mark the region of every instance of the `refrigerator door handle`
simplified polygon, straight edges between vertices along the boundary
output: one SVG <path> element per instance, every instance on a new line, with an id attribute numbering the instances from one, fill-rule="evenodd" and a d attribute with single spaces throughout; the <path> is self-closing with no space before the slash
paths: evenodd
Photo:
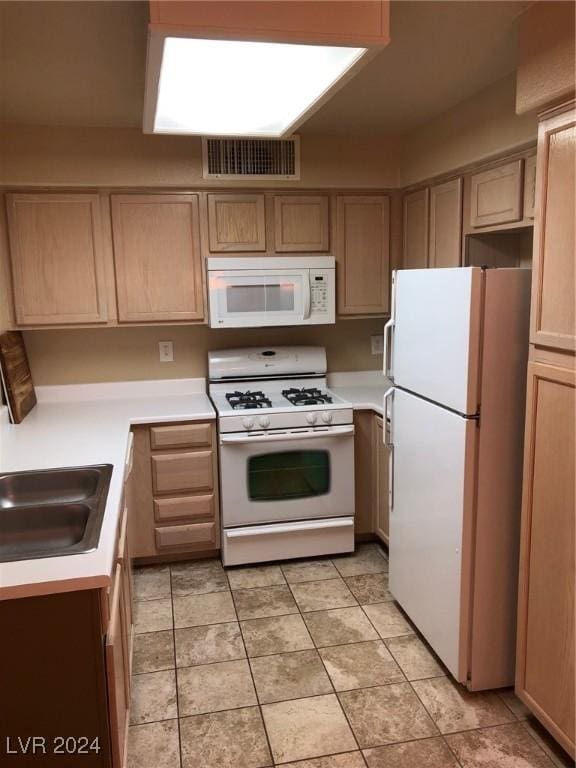
<path id="1" fill-rule="evenodd" d="M 392 442 L 388 437 L 388 433 L 392 438 L 392 413 L 393 397 L 395 388 L 391 387 L 385 392 L 383 400 L 384 419 L 383 440 L 384 446 L 388 448 L 388 490 L 389 512 L 392 513 L 394 495 L 393 488 L 394 483 L 393 470 L 393 466 L 394 446 Z M 390 422 L 388 426 L 388 404 L 389 400 L 391 405 L 390 410 Z"/>
<path id="2" fill-rule="evenodd" d="M 393 513 L 394 499 L 394 446 L 391 442 L 388 445 L 389 450 L 388 465 L 388 492 L 389 510 L 389 514 Z"/>
<path id="3" fill-rule="evenodd" d="M 385 377 L 393 378 L 392 365 L 392 353 L 393 337 L 395 321 L 395 283 L 396 271 L 392 271 L 391 299 L 391 309 L 390 318 L 384 326 L 383 353 L 383 373 Z"/>
<path id="4" fill-rule="evenodd" d="M 383 417 L 384 421 L 383 440 L 385 446 L 389 446 L 391 443 L 388 441 L 386 436 L 387 432 L 387 427 L 389 415 L 388 411 L 389 411 L 388 405 L 389 399 L 392 403 L 391 399 L 394 393 L 395 389 L 394 387 L 390 387 L 384 394 L 383 399 Z M 390 433 L 391 431 L 392 420 L 391 416 L 392 410 L 390 407 Z"/>

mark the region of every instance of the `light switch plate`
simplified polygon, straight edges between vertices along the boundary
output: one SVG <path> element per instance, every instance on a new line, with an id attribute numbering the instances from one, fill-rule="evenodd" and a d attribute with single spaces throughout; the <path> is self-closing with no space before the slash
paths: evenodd
<path id="1" fill-rule="evenodd" d="M 383 349 L 384 339 L 383 335 L 371 335 L 371 355 L 383 355 Z"/>
<path id="2" fill-rule="evenodd" d="M 159 341 L 159 358 L 160 362 L 173 362 L 174 360 L 173 341 Z"/>

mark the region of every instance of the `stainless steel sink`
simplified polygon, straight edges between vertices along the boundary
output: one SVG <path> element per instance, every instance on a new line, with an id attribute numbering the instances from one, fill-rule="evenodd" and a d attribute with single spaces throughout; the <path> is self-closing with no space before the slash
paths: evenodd
<path id="1" fill-rule="evenodd" d="M 84 553 L 95 549 L 98 543 L 113 466 L 106 464 L 96 466 L 11 473 L 0 475 L 0 562 Z"/>

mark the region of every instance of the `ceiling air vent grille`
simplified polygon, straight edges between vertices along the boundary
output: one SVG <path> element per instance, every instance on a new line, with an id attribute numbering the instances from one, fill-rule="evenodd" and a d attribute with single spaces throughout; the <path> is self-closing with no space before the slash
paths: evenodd
<path id="1" fill-rule="evenodd" d="M 249 180 L 266 179 L 300 179 L 300 154 L 299 137 L 295 136 L 288 139 L 254 139 L 232 138 L 203 138 L 203 178 L 229 178 Z"/>

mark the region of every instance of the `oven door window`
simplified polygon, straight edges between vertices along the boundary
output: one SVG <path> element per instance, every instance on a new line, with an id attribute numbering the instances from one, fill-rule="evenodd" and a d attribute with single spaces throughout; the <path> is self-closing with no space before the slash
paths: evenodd
<path id="1" fill-rule="evenodd" d="M 249 458 L 247 471 L 248 495 L 251 501 L 275 501 L 304 499 L 329 493 L 331 480 L 329 451 L 320 450 L 297 450 L 253 456 Z"/>

